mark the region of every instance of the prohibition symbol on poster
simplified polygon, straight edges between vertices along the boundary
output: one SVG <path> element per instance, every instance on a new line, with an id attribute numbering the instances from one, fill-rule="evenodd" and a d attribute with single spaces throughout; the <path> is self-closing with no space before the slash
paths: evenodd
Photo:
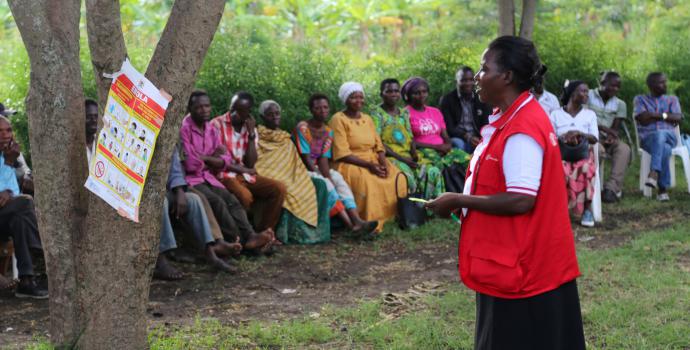
<path id="1" fill-rule="evenodd" d="M 94 170 L 95 175 L 97 178 L 101 178 L 104 174 L 105 170 L 105 166 L 103 162 L 102 161 L 98 161 L 95 166 L 95 172 Z"/>

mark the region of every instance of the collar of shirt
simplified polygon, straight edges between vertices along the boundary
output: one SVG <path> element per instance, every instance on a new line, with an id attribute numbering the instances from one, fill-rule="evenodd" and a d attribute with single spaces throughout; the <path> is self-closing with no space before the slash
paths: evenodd
<path id="1" fill-rule="evenodd" d="M 188 128 L 193 132 L 203 137 L 205 134 L 206 130 L 209 126 L 209 122 L 207 120 L 204 124 L 204 130 L 199 129 L 199 128 L 196 124 L 191 116 L 192 115 L 187 114 L 184 118 L 182 127 L 187 128 Z"/>

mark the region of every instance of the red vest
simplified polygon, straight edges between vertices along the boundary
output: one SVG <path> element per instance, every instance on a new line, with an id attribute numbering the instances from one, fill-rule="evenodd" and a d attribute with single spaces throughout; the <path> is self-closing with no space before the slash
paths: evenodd
<path id="1" fill-rule="evenodd" d="M 462 224 L 459 248 L 459 268 L 462 281 L 470 288 L 478 292 L 497 297 L 514 299 L 534 296 L 554 289 L 580 275 L 576 256 L 574 239 L 568 212 L 565 179 L 556 135 L 548 118 L 536 99 L 524 92 L 500 118 L 492 124 L 496 129 L 473 170 L 474 176 L 471 193 L 475 195 L 490 195 L 507 192 L 502 164 L 503 153 L 507 139 L 517 133 L 526 134 L 538 142 L 544 151 L 541 182 L 534 207 L 525 214 L 509 216 L 492 215 L 476 210 L 469 210 Z"/>

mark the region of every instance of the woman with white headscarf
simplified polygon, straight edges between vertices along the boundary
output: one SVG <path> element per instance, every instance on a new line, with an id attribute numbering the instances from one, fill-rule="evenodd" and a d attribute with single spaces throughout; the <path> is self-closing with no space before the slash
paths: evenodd
<path id="1" fill-rule="evenodd" d="M 361 111 L 364 104 L 364 92 L 361 84 L 354 82 L 347 82 L 341 86 L 338 95 L 341 100 L 346 106 L 345 110 L 336 113 L 331 119 L 328 126 L 334 131 L 333 152 L 333 158 L 335 162 L 335 170 L 339 172 L 351 187 L 360 216 L 365 220 L 376 220 L 380 222 L 377 231 L 381 230 L 385 221 L 395 217 L 397 199 L 395 181 L 399 170 L 386 159 L 385 150 L 371 117 Z M 406 195 L 406 185 L 401 185 L 400 190 L 400 195 Z"/>

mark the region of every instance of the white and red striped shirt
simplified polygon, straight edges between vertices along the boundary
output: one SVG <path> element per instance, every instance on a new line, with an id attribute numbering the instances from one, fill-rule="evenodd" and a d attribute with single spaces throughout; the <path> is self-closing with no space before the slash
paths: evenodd
<path id="1" fill-rule="evenodd" d="M 221 143 L 226 147 L 228 152 L 232 158 L 232 164 L 243 165 L 244 161 L 243 160 L 248 148 L 248 139 L 249 133 L 245 125 L 243 125 L 239 133 L 233 128 L 231 116 L 229 112 L 226 113 L 213 119 L 210 123 L 219 130 L 220 139 Z M 239 174 L 229 171 L 224 171 L 219 174 L 221 179 L 226 178 L 234 178 Z M 255 176 L 252 175 L 246 174 L 242 174 L 245 180 L 250 183 L 255 183 Z M 255 145 L 258 149 L 258 133 L 254 129 L 255 139 Z"/>

